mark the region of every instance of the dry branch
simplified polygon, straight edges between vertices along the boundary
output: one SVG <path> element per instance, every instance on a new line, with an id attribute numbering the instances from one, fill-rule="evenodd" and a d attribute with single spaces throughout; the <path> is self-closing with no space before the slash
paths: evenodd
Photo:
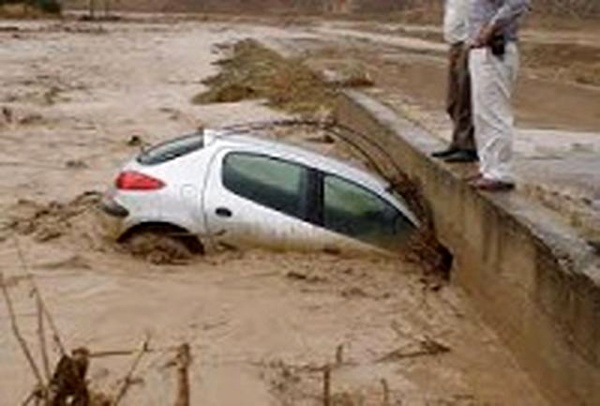
<path id="1" fill-rule="evenodd" d="M 339 366 L 343 364 L 343 354 L 344 346 L 343 344 L 339 344 L 336 348 L 336 352 L 335 357 L 336 365 Z"/>
<path id="2" fill-rule="evenodd" d="M 12 331 L 19 343 L 31 369 L 38 383 L 39 387 L 44 387 L 44 381 L 40 371 L 34 360 L 31 352 L 26 341 L 21 334 L 18 325 L 11 298 L 5 283 L 4 274 L 0 272 L 0 286 L 2 290 L 9 314 L 11 322 Z"/>
<path id="3" fill-rule="evenodd" d="M 42 365 L 46 380 L 46 381 L 50 381 L 51 377 L 50 364 L 47 349 L 47 345 L 45 333 L 44 317 L 43 310 L 43 305 L 39 296 L 36 296 L 37 323 L 37 330 L 38 338 L 40 346 L 40 350 L 42 361 Z"/>
<path id="4" fill-rule="evenodd" d="M 34 391 L 28 395 L 28 396 L 21 404 L 21 406 L 27 406 L 34 400 L 36 396 L 36 392 Z"/>
<path id="5" fill-rule="evenodd" d="M 390 406 L 390 394 L 389 387 L 388 383 L 386 379 L 381 379 L 382 388 L 383 392 L 382 406 Z"/>
<path id="6" fill-rule="evenodd" d="M 94 351 L 89 354 L 90 358 L 104 358 L 108 357 L 121 356 L 134 355 L 138 353 L 140 349 L 116 349 L 114 350 L 110 350 Z M 173 351 L 178 350 L 181 346 L 168 346 L 164 347 L 148 347 L 146 350 L 147 353 L 162 352 Z"/>
<path id="7" fill-rule="evenodd" d="M 190 346 L 188 343 L 183 343 L 178 349 L 175 361 L 175 364 L 177 368 L 177 385 L 178 389 L 177 393 L 177 397 L 173 406 L 189 406 L 190 404 L 189 366 L 192 360 Z"/>
<path id="8" fill-rule="evenodd" d="M 38 288 L 33 275 L 30 271 L 26 260 L 18 239 L 14 236 L 14 241 L 18 257 L 22 267 L 22 270 L 30 281 L 32 290 L 38 301 L 38 303 L 52 331 L 52 337 L 55 344 L 58 348 L 61 356 L 67 355 L 65 348 L 60 338 L 60 335 L 53 318 Z"/>
<path id="9" fill-rule="evenodd" d="M 140 348 L 137 353 L 127 373 L 124 378 L 121 386 L 115 397 L 113 404 L 113 406 L 117 406 L 124 397 L 130 387 L 134 381 L 132 378 L 144 354 L 148 352 L 150 337 L 146 337 L 142 343 Z"/>
<path id="10" fill-rule="evenodd" d="M 404 359 L 413 358 L 424 356 L 434 356 L 446 353 L 451 351 L 451 348 L 426 336 L 423 340 L 419 341 L 419 347 L 415 349 L 396 349 L 379 358 L 376 362 L 378 363 L 396 361 Z"/>
<path id="11" fill-rule="evenodd" d="M 332 406 L 331 397 L 331 369 L 330 365 L 326 365 L 324 368 L 323 383 L 323 405 L 326 406 Z"/>

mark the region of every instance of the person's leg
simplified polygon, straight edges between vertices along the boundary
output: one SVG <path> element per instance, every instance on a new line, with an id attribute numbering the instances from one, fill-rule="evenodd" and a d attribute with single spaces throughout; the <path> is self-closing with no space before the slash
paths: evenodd
<path id="1" fill-rule="evenodd" d="M 477 161 L 477 155 L 474 137 L 474 131 L 471 110 L 471 89 L 468 65 L 468 49 L 462 44 L 456 48 L 456 52 L 452 75 L 453 75 L 453 85 L 450 90 L 452 93 L 451 97 L 453 101 L 451 115 L 453 119 L 453 128 L 452 141 L 450 147 L 450 153 L 442 157 L 446 163 L 460 163 L 473 162 Z"/>
<path id="2" fill-rule="evenodd" d="M 471 80 L 469 72 L 468 59 L 469 50 L 463 47 L 461 50 L 456 69 L 457 81 L 457 90 L 455 120 L 455 129 L 453 139 L 453 145 L 462 150 L 471 151 L 475 151 L 476 147 L 474 137 L 474 129 L 472 116 L 471 99 Z"/>
<path id="3" fill-rule="evenodd" d="M 453 130 L 452 140 L 448 148 L 443 150 L 432 153 L 432 156 L 439 158 L 443 158 L 455 152 L 457 148 L 455 144 L 455 137 L 457 125 L 457 110 L 459 89 L 458 72 L 457 66 L 460 61 L 460 51 L 463 45 L 455 44 L 449 48 L 448 53 L 447 85 L 446 90 L 446 111 L 452 122 Z"/>
<path id="4" fill-rule="evenodd" d="M 511 168 L 512 158 L 513 118 L 511 103 L 511 96 L 514 84 L 518 62 L 518 56 L 515 44 L 508 44 L 504 58 L 499 58 L 493 55 L 485 48 L 471 50 L 469 65 L 472 81 L 473 119 L 475 127 L 475 134 L 480 162 L 480 172 L 483 177 L 483 183 L 477 185 L 486 188 L 484 183 L 500 185 L 513 185 L 513 177 Z"/>
<path id="5" fill-rule="evenodd" d="M 446 112 L 454 124 L 456 122 L 455 115 L 457 103 L 458 83 L 457 66 L 459 62 L 460 52 L 459 44 L 451 45 L 448 51 L 448 61 L 446 95 Z"/>

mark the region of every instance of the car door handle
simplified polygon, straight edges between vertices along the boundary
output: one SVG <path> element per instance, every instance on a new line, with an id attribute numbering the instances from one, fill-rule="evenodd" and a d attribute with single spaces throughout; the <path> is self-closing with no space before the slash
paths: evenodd
<path id="1" fill-rule="evenodd" d="M 227 208 L 223 207 L 218 207 L 215 211 L 216 215 L 220 217 L 232 217 L 233 214 L 231 210 Z"/>

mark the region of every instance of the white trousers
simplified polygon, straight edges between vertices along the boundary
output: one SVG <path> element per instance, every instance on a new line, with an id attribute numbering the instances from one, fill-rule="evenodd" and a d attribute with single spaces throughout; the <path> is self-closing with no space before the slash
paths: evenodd
<path id="1" fill-rule="evenodd" d="M 513 153 L 514 119 L 511 103 L 511 98 L 517 74 L 519 59 L 516 43 L 506 43 L 506 52 L 502 58 L 494 56 L 489 48 L 477 48 L 470 51 L 469 60 L 469 67 L 472 84 L 472 98 L 473 120 L 480 164 L 480 174 L 487 179 L 508 182 L 514 182 L 511 165 Z"/>

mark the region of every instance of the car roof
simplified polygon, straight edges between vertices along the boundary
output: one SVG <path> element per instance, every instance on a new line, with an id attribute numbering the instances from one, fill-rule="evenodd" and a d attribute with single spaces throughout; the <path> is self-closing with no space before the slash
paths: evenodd
<path id="1" fill-rule="evenodd" d="M 293 160 L 304 165 L 318 169 L 336 175 L 354 180 L 370 188 L 380 192 L 386 192 L 390 184 L 378 176 L 370 173 L 363 169 L 359 168 L 335 158 L 323 155 L 283 141 L 277 140 L 273 140 L 254 134 L 240 133 L 218 130 L 204 130 L 205 145 L 210 145 L 214 143 L 235 148 L 236 147 L 258 147 L 265 150 L 265 153 L 270 153 L 282 157 Z"/>

